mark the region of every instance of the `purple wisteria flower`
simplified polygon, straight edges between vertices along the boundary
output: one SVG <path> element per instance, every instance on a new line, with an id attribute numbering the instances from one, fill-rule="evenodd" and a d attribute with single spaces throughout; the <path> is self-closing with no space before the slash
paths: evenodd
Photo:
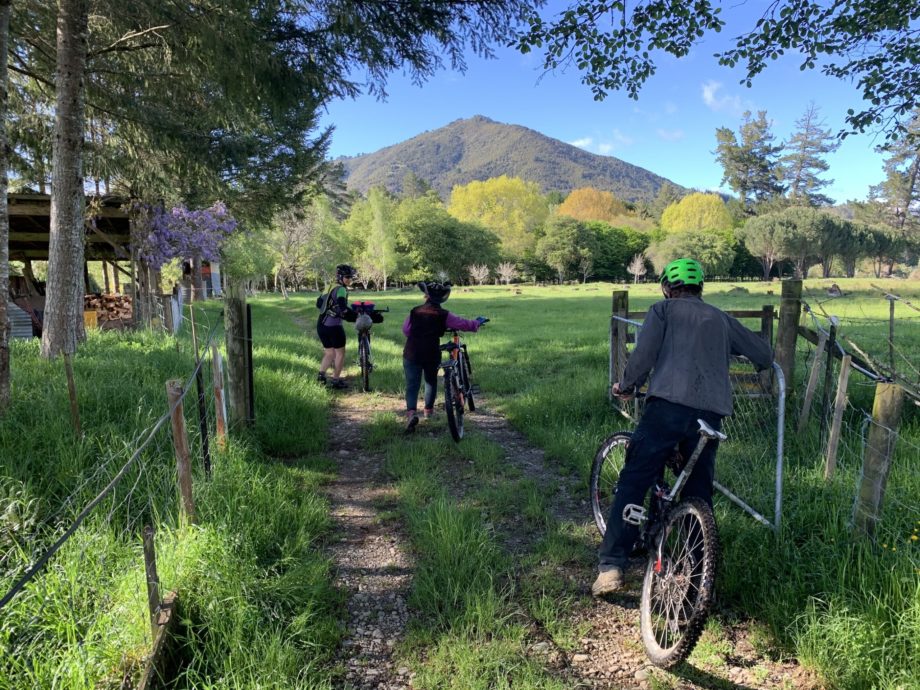
<path id="1" fill-rule="evenodd" d="M 191 210 L 182 205 L 166 210 L 161 205 L 135 204 L 132 210 L 137 214 L 142 231 L 135 247 L 140 258 L 157 270 L 173 259 L 200 259 L 213 262 L 218 260 L 221 244 L 238 228 L 238 222 L 232 217 L 223 203 L 217 202 L 207 209 Z"/>

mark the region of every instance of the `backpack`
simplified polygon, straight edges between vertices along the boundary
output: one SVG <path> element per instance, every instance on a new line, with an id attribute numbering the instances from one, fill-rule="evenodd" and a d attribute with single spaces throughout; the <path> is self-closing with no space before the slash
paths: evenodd
<path id="1" fill-rule="evenodd" d="M 337 291 L 343 286 L 339 285 L 335 285 L 328 293 L 318 296 L 316 300 L 316 307 L 321 310 L 319 318 L 321 320 L 328 316 L 337 316 L 334 308 Z"/>

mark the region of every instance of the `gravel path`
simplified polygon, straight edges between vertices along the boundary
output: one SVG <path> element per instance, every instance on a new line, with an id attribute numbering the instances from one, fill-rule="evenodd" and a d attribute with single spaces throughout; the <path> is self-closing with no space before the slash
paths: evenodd
<path id="1" fill-rule="evenodd" d="M 411 582 L 414 564 L 405 538 L 397 522 L 385 518 L 396 506 L 396 492 L 382 472 L 382 456 L 362 450 L 361 429 L 367 413 L 353 405 L 354 395 L 336 403 L 332 410 L 331 428 L 337 429 L 331 440 L 330 451 L 338 466 L 338 478 L 326 487 L 335 524 L 334 533 L 337 537 L 330 550 L 337 575 L 337 584 L 348 593 L 346 633 L 338 659 L 344 668 L 344 688 L 394 690 L 411 687 L 410 669 L 397 666 L 393 658 L 394 650 L 403 635 L 409 615 L 406 599 Z"/>

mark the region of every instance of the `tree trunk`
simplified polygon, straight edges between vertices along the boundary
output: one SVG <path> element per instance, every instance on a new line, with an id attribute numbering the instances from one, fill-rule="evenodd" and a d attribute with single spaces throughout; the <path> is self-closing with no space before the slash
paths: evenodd
<path id="1" fill-rule="evenodd" d="M 8 107 L 8 81 L 7 58 L 9 43 L 9 26 L 11 10 L 11 0 L 0 0 L 0 416 L 9 408 L 11 395 L 10 382 L 10 350 L 11 328 L 8 311 L 9 295 L 9 223 L 7 202 L 8 180 L 7 176 L 8 162 L 8 140 L 6 126 Z"/>
<path id="2" fill-rule="evenodd" d="M 192 280 L 191 301 L 195 302 L 203 300 L 206 297 L 204 289 L 202 273 L 202 260 L 199 256 L 192 259 Z"/>
<path id="3" fill-rule="evenodd" d="M 249 416 L 249 401 L 247 345 L 246 302 L 245 293 L 241 280 L 228 278 L 225 303 L 225 333 L 227 353 L 227 370 L 229 381 L 229 398 L 231 422 L 235 424 L 248 424 Z"/>
<path id="4" fill-rule="evenodd" d="M 57 23 L 57 53 L 55 134 L 53 148 L 48 277 L 41 354 L 49 359 L 63 353 L 73 354 L 84 335 L 82 317 L 83 306 L 82 275 L 84 251 L 84 203 L 82 159 L 84 129 L 84 85 L 87 44 L 88 0 L 59 0 Z"/>

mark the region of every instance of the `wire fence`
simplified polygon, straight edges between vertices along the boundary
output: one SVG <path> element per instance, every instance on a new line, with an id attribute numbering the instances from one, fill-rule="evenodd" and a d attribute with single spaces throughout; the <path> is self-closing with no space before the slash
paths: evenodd
<path id="1" fill-rule="evenodd" d="M 802 457 L 815 457 L 815 471 L 822 475 L 835 504 L 832 508 L 848 517 L 849 525 L 871 535 L 883 548 L 906 551 L 920 569 L 920 471 L 920 428 L 915 411 L 920 400 L 914 380 L 882 364 L 890 343 L 888 322 L 885 318 L 852 317 L 852 308 L 841 318 L 805 303 L 799 332 L 808 335 L 797 340 L 798 360 L 804 363 L 798 378 L 797 408 L 792 411 L 796 445 Z M 893 426 L 881 418 L 887 407 L 879 402 L 880 390 L 888 381 L 898 385 L 902 399 Z M 919 322 L 898 320 L 895 327 L 900 331 L 904 349 L 914 355 L 920 348 L 920 329 L 911 331 Z"/>
<path id="2" fill-rule="evenodd" d="M 222 321 L 199 312 L 195 330 L 203 335 L 192 372 L 174 384 L 175 396 L 168 401 L 166 387 L 156 405 L 164 412 L 128 442 L 122 440 L 117 447 L 103 447 L 104 439 L 74 460 L 80 465 L 44 482 L 41 492 L 14 477 L 0 477 L 0 668 L 1 687 L 52 687 L 54 680 L 40 675 L 47 672 L 35 659 L 68 658 L 75 662 L 58 668 L 77 668 L 85 647 L 112 635 L 112 592 L 96 590 L 103 581 L 130 593 L 118 601 L 135 600 L 132 609 L 118 616 L 119 621 L 134 619 L 139 624 L 117 632 L 122 639 L 123 658 L 105 673 L 125 674 L 125 683 L 136 675 L 152 644 L 159 601 L 148 601 L 150 583 L 141 549 L 145 526 L 156 525 L 167 535 L 164 544 L 175 545 L 174 532 L 195 516 L 182 496 L 183 481 L 192 487 L 208 480 L 218 427 L 218 419 L 223 417 L 222 401 L 223 375 L 212 359 L 222 340 Z M 160 570 L 160 592 L 174 589 L 176 572 L 171 566 Z M 183 444 L 187 445 L 189 472 L 183 477 L 181 457 Z M 135 412 L 125 409 L 125 424 L 130 426 Z M 67 457 L 46 459 L 48 463 L 67 462 Z M 150 401 L 146 400 L 133 403 L 144 408 Z M 57 483 L 70 480 L 66 489 Z"/>

